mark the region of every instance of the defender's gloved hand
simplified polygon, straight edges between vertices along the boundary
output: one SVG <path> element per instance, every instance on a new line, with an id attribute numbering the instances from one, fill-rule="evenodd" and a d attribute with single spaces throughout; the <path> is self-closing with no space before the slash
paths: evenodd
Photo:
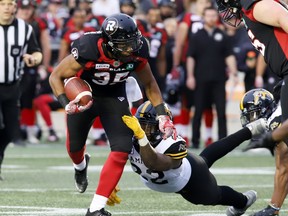
<path id="1" fill-rule="evenodd" d="M 110 206 L 114 206 L 115 204 L 119 204 L 121 203 L 121 199 L 117 196 L 117 192 L 121 191 L 120 190 L 119 186 L 117 185 L 112 192 L 107 201 L 106 204 Z"/>
<path id="2" fill-rule="evenodd" d="M 259 119 L 254 121 L 246 125 L 247 128 L 251 131 L 252 135 L 253 136 L 260 135 L 268 131 L 267 119 L 263 118 L 261 118 Z"/>
<path id="3" fill-rule="evenodd" d="M 172 136 L 173 139 L 176 140 L 177 134 L 176 128 L 175 127 L 169 116 L 165 115 L 159 115 L 157 118 L 158 121 L 159 119 L 159 129 L 163 134 L 163 136 L 162 136 L 164 140 L 171 136 Z"/>
<path id="4" fill-rule="evenodd" d="M 274 141 L 272 137 L 272 132 L 269 132 L 262 134 L 260 138 L 256 140 L 252 140 L 243 150 L 243 151 L 247 151 L 251 149 L 260 148 L 268 148 L 272 153 L 274 149 L 277 144 L 278 143 Z"/>
<path id="5" fill-rule="evenodd" d="M 134 132 L 134 135 L 138 140 L 143 138 L 145 135 L 145 133 L 143 129 L 142 129 L 140 124 L 138 120 L 135 116 L 130 116 L 124 115 L 122 118 L 122 119 L 127 126 Z"/>
<path id="6" fill-rule="evenodd" d="M 66 105 L 65 108 L 66 113 L 70 115 L 71 114 L 75 114 L 81 112 L 82 112 L 88 109 L 92 106 L 93 102 L 93 100 L 91 100 L 84 106 L 80 106 L 78 103 L 80 100 L 81 99 L 76 97 L 75 99 L 69 102 L 70 103 Z"/>

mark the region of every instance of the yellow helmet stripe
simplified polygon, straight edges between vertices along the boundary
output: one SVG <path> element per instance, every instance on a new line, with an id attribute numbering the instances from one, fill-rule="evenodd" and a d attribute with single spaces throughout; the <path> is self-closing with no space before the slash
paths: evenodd
<path id="1" fill-rule="evenodd" d="M 243 102 L 246 95 L 246 93 L 242 98 L 240 102 L 240 110 L 243 110 L 244 108 Z"/>
<path id="2" fill-rule="evenodd" d="M 143 106 L 140 113 L 140 117 L 144 117 L 144 113 L 147 108 L 151 103 L 150 101 L 147 101 Z"/>

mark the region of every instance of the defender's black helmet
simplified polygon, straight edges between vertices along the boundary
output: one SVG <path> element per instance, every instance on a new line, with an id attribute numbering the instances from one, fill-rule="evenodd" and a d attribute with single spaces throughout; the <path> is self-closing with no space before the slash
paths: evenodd
<path id="1" fill-rule="evenodd" d="M 276 109 L 277 105 L 272 94 L 268 91 L 264 89 L 260 88 L 256 88 L 258 89 L 253 89 L 244 94 L 242 98 L 240 103 L 241 117 L 240 116 L 242 126 L 244 127 L 245 126 L 249 123 L 254 121 L 260 118 L 267 118 L 267 120 Z"/>
<path id="2" fill-rule="evenodd" d="M 161 133 L 159 129 L 159 122 L 160 121 L 156 120 L 157 114 L 155 109 L 151 103 L 150 101 L 146 101 L 140 106 L 139 106 L 135 115 L 138 120 L 148 139 L 153 146 L 153 144 L 155 145 L 159 143 L 162 140 Z"/>

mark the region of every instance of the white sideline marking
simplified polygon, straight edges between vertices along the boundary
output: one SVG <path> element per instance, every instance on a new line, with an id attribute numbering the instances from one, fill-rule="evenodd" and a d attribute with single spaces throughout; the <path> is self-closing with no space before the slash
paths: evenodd
<path id="1" fill-rule="evenodd" d="M 0 211 L 1 215 L 15 215 L 19 216 L 24 215 L 42 215 L 53 216 L 57 215 L 58 216 L 62 215 L 66 216 L 79 215 L 83 215 L 85 214 L 87 210 L 76 208 L 68 209 L 70 208 L 56 208 L 40 207 L 14 206 L 0 206 L 0 210 L 1 209 L 5 211 Z M 220 214 L 220 211 L 198 211 L 192 211 L 194 210 L 188 211 L 182 211 L 176 210 L 178 211 L 157 211 L 157 214 L 174 215 L 174 216 L 180 214 L 190 214 L 186 216 L 223 216 L 226 214 Z M 145 212 L 137 211 L 132 211 L 128 212 L 113 212 L 112 211 L 113 215 L 136 215 L 140 214 L 145 215 L 155 215 L 155 212 L 143 211 Z M 18 209 L 22 211 L 21 213 L 17 211 L 14 210 Z M 7 211 L 5 210 L 3 209 L 7 209 Z"/>
<path id="2" fill-rule="evenodd" d="M 61 216 L 61 215 L 65 216 L 84 215 L 86 211 L 87 210 L 76 208 L 56 208 L 40 207 L 14 206 L 0 206 L 0 209 L 1 216 L 7 215 L 24 216 L 28 215 L 31 216 L 56 216 L 54 215 Z M 181 214 L 187 214 L 187 216 L 224 216 L 227 214 L 221 214 L 220 211 L 211 211 L 207 210 L 199 211 L 192 211 L 194 210 L 188 211 L 182 211 L 176 210 L 178 211 L 157 211 L 157 214 L 173 215 L 173 216 Z M 124 211 L 126 212 L 112 212 L 114 216 L 115 215 L 136 215 L 140 214 L 145 215 L 155 215 L 155 212 L 143 211 L 144 212 L 138 211 L 128 211 L 130 212 Z M 281 212 L 287 212 L 287 209 L 282 209 Z M 21 213 L 18 211 L 14 210 L 18 209 L 22 211 Z M 3 210 L 6 209 L 8 210 Z"/>
<path id="3" fill-rule="evenodd" d="M 248 168 L 212 168 L 210 169 L 213 174 L 224 175 L 230 174 L 237 175 L 252 175 L 250 174 L 257 175 L 274 175 L 275 171 L 275 167 L 256 167 L 252 168 L 250 167 Z M 75 169 L 71 166 L 52 166 L 47 168 L 54 170 L 62 170 L 62 171 L 66 170 L 71 170 Z M 97 165 L 99 166 L 89 166 L 89 170 L 94 171 L 101 171 L 101 170 L 103 166 L 101 165 Z M 131 166 L 125 166 L 124 171 L 125 172 L 133 172 Z"/>
<path id="4" fill-rule="evenodd" d="M 233 167 L 235 168 L 211 168 L 210 170 L 213 174 L 222 175 L 251 175 L 274 175 L 275 171 L 275 167 L 257 167 L 241 168 L 237 168 Z M 31 170 L 29 166 L 15 165 L 8 165 L 4 164 L 2 169 L 8 169 L 4 172 L 24 172 L 22 171 L 29 172 L 39 172 L 39 170 L 35 169 Z M 73 166 L 69 166 L 53 166 L 47 167 L 47 172 L 55 170 L 60 171 L 69 171 L 69 172 L 74 170 Z M 89 165 L 89 171 L 95 172 L 99 172 L 101 171 L 103 166 L 101 165 L 94 165 L 96 166 L 91 165 L 90 167 Z M 133 172 L 133 171 L 130 165 L 126 166 L 125 165 L 124 172 Z"/>

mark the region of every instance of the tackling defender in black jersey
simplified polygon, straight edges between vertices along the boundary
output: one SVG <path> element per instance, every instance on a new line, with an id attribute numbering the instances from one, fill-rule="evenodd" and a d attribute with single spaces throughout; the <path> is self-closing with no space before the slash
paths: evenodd
<path id="1" fill-rule="evenodd" d="M 67 124 L 68 128 L 66 145 L 68 153 L 73 162 L 75 170 L 75 181 L 77 190 L 82 194 L 86 189 L 88 184 L 87 175 L 87 167 L 90 156 L 85 153 L 85 144 L 88 133 L 95 118 L 99 116 L 110 143 L 111 151 L 101 173 L 98 187 L 90 206 L 86 214 L 88 216 L 99 216 L 112 215 L 104 209 L 109 196 L 117 184 L 120 178 L 132 147 L 132 139 L 133 133 L 125 125 L 122 120 L 122 115 L 131 115 L 126 95 L 125 86 L 125 81 L 133 70 L 144 86 L 147 96 L 157 111 L 157 119 L 159 119 L 159 128 L 163 134 L 164 140 L 172 135 L 176 139 L 176 131 L 170 118 L 167 114 L 168 108 L 164 105 L 159 88 L 153 76 L 147 60 L 149 54 L 147 42 L 138 29 L 134 19 L 127 15 L 123 14 L 116 14 L 106 18 L 102 25 L 101 31 L 87 33 L 72 43 L 71 54 L 64 59 L 55 69 L 50 76 L 50 83 L 54 93 L 67 112 Z M 77 75 L 89 83 L 92 88 L 93 100 L 84 106 L 78 106 L 78 100 L 69 101 L 64 93 L 63 83 L 64 79 Z"/>
<path id="2" fill-rule="evenodd" d="M 257 193 L 252 190 L 242 193 L 236 191 L 228 186 L 219 186 L 215 177 L 209 169 L 217 160 L 223 157 L 246 140 L 250 139 L 254 135 L 263 133 L 266 128 L 266 122 L 263 118 L 248 124 L 237 132 L 210 145 L 206 148 L 199 155 L 187 152 L 186 144 L 183 138 L 179 136 L 174 141 L 171 137 L 165 140 L 161 138 L 157 120 L 155 120 L 156 112 L 151 103 L 147 101 L 139 107 L 136 113 L 136 117 L 127 116 L 123 116 L 123 121 L 134 133 L 133 149 L 129 155 L 129 159 L 133 170 L 140 176 L 143 183 L 152 190 L 168 193 L 178 193 L 186 200 L 194 204 L 211 205 L 223 205 L 230 206 L 225 213 L 229 216 L 243 215 L 247 209 L 256 201 Z M 119 200 L 116 194 L 110 200 Z"/>

